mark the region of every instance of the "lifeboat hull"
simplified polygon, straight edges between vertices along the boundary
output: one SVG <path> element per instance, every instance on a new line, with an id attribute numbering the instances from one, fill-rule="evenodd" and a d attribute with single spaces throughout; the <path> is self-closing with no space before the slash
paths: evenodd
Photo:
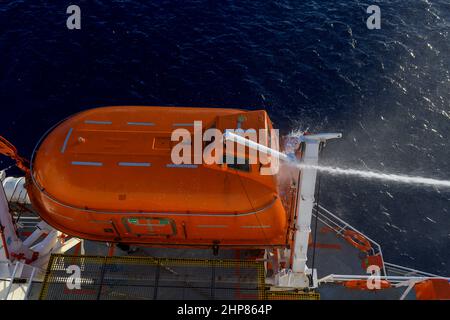
<path id="1" fill-rule="evenodd" d="M 174 165 L 171 160 L 171 150 L 177 142 L 170 139 L 172 131 L 180 127 L 192 132 L 192 121 L 202 121 L 205 128 L 222 126 L 231 128 L 245 115 L 241 128 L 259 129 L 271 127 L 271 123 L 265 111 L 243 111 L 239 110 L 168 107 L 140 107 L 128 106 L 100 108 L 85 111 L 68 118 L 50 130 L 37 146 L 33 155 L 27 187 L 31 202 L 45 221 L 64 233 L 84 239 L 109 242 L 161 246 L 213 246 L 248 247 L 287 246 L 288 217 L 277 191 L 277 177 L 259 175 L 259 165 L 251 165 L 245 170 L 238 170 L 223 164 Z"/>

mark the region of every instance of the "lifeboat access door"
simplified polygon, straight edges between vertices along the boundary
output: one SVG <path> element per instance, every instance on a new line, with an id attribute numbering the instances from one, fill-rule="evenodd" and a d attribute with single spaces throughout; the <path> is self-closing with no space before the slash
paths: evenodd
<path id="1" fill-rule="evenodd" d="M 169 237 L 177 234 L 176 225 L 174 220 L 166 218 L 148 217 L 125 217 L 121 219 L 125 228 L 129 234 L 133 234 L 139 237 Z"/>

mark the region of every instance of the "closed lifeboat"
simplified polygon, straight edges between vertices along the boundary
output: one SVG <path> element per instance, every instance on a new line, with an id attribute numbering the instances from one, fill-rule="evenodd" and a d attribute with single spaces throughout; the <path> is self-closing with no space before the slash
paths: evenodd
<path id="1" fill-rule="evenodd" d="M 229 165 L 223 164 L 203 164 L 175 165 L 171 159 L 171 150 L 177 142 L 170 138 L 175 129 L 183 128 L 193 133 L 195 121 L 201 121 L 203 128 L 216 128 L 222 131 L 233 128 L 271 129 L 272 125 L 266 111 L 246 111 L 230 109 L 122 106 L 98 108 L 79 113 L 63 121 L 48 132 L 37 146 L 32 158 L 27 189 L 33 205 L 46 222 L 62 232 L 84 239 L 116 243 L 167 246 L 208 246 L 249 247 L 286 246 L 288 242 L 288 214 L 279 196 L 276 175 L 260 175 L 260 164 Z"/>

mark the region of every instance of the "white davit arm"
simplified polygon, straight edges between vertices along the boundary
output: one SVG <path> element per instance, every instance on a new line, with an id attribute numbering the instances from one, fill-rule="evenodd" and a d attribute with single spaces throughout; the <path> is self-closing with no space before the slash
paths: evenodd
<path id="1" fill-rule="evenodd" d="M 1 240 L 0 259 L 5 260 L 16 259 L 16 257 L 23 257 L 23 259 L 30 260 L 33 258 L 33 251 L 28 248 L 24 246 L 22 242 L 17 235 L 16 229 L 13 222 L 12 217 L 9 211 L 9 207 L 6 195 L 3 188 L 3 184 L 0 184 L 0 224 Z"/>
<path id="2" fill-rule="evenodd" d="M 306 165 L 301 170 L 301 176 L 297 190 L 297 218 L 295 222 L 296 229 L 293 248 L 293 258 L 292 265 L 275 276 L 275 285 L 283 287 L 304 288 L 317 286 L 317 279 L 315 270 L 309 270 L 306 264 L 307 260 L 307 253 L 309 238 L 311 231 L 311 226 L 312 214 L 315 198 L 315 190 L 320 144 L 325 142 L 330 139 L 342 138 L 342 133 L 323 133 L 320 134 L 299 135 L 297 143 L 304 143 L 304 151 L 301 159 L 302 163 Z M 276 156 L 280 159 L 288 162 L 297 161 L 294 155 L 288 155 L 255 142 L 238 135 L 227 131 L 224 136 L 224 140 L 232 141 L 267 154 Z M 310 278 L 313 280 L 311 284 Z"/>
<path id="3" fill-rule="evenodd" d="M 331 139 L 342 138 L 342 133 L 320 133 L 322 134 L 317 134 L 303 135 L 299 137 L 301 141 L 306 141 L 311 140 L 323 142 L 327 142 L 326 141 Z"/>
<path id="4" fill-rule="evenodd" d="M 6 197 L 9 203 L 10 202 L 24 204 L 31 204 L 30 200 L 28 196 L 27 191 L 25 187 L 25 177 L 3 177 L 2 182 Z"/>
<path id="5" fill-rule="evenodd" d="M 9 210 L 9 206 L 8 202 L 26 204 L 30 204 L 29 198 L 26 190 L 24 186 L 25 178 L 6 177 L 3 170 L 0 174 L 0 233 L 1 237 L 0 246 L 0 261 L 22 261 L 28 264 L 40 264 L 44 265 L 51 253 L 62 253 L 68 250 L 81 241 L 77 238 L 66 239 L 66 236 L 53 228 L 43 221 L 39 222 L 34 232 L 23 241 L 18 237 L 17 232 L 12 215 Z M 36 242 L 43 237 L 42 241 Z"/>
<path id="6" fill-rule="evenodd" d="M 265 154 L 272 155 L 277 157 L 282 160 L 286 161 L 290 161 L 289 157 L 285 154 L 276 150 L 263 145 L 253 141 L 249 139 L 247 139 L 237 134 L 233 133 L 229 131 L 226 131 L 223 137 L 225 141 L 232 141 L 237 143 L 243 145 L 261 152 Z"/>

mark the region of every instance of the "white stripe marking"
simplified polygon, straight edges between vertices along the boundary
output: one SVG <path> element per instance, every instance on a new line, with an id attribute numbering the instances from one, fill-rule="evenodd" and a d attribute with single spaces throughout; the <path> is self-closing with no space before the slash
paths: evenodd
<path id="1" fill-rule="evenodd" d="M 155 124 L 151 122 L 127 122 L 127 125 L 142 126 L 154 126 Z"/>
<path id="2" fill-rule="evenodd" d="M 104 163 L 98 162 L 90 162 L 76 161 L 72 161 L 72 165 L 89 166 L 102 166 L 103 164 Z"/>
<path id="3" fill-rule="evenodd" d="M 166 167 L 171 168 L 197 168 L 198 166 L 199 165 L 191 164 L 167 164 Z"/>
<path id="4" fill-rule="evenodd" d="M 74 128 L 70 128 L 67 134 L 62 147 L 61 149 L 61 153 L 64 153 L 66 149 L 68 141 L 72 133 L 73 129 Z"/>
<path id="5" fill-rule="evenodd" d="M 89 120 L 85 120 L 84 123 L 87 124 L 100 124 L 109 125 L 113 123 L 110 121 L 101 121 Z"/>
<path id="6" fill-rule="evenodd" d="M 271 228 L 271 226 L 269 225 L 264 225 L 260 226 L 241 226 L 241 228 Z"/>
<path id="7" fill-rule="evenodd" d="M 198 228 L 226 228 L 229 226 L 227 225 L 197 225 Z"/>
<path id="8" fill-rule="evenodd" d="M 145 162 L 119 162 L 118 164 L 119 166 L 136 167 L 150 167 L 151 165 L 151 163 Z"/>

